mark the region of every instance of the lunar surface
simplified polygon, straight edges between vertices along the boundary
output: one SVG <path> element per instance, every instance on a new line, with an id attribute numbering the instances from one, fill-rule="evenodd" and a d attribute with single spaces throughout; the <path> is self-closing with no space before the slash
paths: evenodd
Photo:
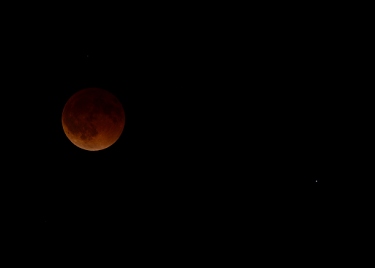
<path id="1" fill-rule="evenodd" d="M 72 96 L 67 102 L 64 107 L 62 115 L 62 124 L 64 132 L 70 141 L 79 148 L 90 151 L 98 151 L 109 147 L 117 141 L 123 131 L 125 123 L 125 114 L 122 106 L 119 100 L 111 93 L 99 88 L 88 88 L 79 91 Z"/>

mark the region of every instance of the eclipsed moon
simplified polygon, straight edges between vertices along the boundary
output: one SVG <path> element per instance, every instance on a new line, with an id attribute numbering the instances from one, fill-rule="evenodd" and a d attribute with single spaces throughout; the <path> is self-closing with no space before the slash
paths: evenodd
<path id="1" fill-rule="evenodd" d="M 118 140 L 123 130 L 125 123 L 125 114 L 122 106 L 119 100 L 111 93 L 105 90 L 98 88 L 86 88 L 72 95 L 65 105 L 62 114 L 62 124 L 64 132 L 70 141 L 79 148 L 90 151 L 95 151 L 102 150 L 111 146 Z"/>

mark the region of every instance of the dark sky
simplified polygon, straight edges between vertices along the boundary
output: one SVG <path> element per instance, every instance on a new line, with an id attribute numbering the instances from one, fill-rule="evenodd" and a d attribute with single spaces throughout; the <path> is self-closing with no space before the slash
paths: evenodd
<path id="1" fill-rule="evenodd" d="M 193 38 L 179 32 L 188 32 L 185 26 L 170 25 L 167 30 L 162 22 L 155 25 L 150 21 L 138 23 L 136 27 L 128 26 L 116 34 L 98 30 L 93 25 L 81 35 L 76 32 L 70 34 L 34 32 L 26 28 L 22 34 L 27 45 L 20 44 L 20 40 L 11 40 L 4 51 L 3 96 L 3 119 L 6 126 L 4 162 L 8 179 L 3 181 L 7 204 L 6 209 L 12 215 L 11 222 L 59 226 L 72 226 L 89 223 L 96 225 L 103 223 L 138 225 L 156 217 L 163 218 L 176 218 L 183 217 L 182 211 L 194 210 L 198 202 L 209 198 L 206 193 L 219 185 L 209 186 L 214 179 L 210 165 L 216 137 L 208 135 L 207 129 L 221 120 L 214 118 L 215 110 L 206 105 L 207 114 L 202 112 L 202 106 L 216 89 L 209 86 L 219 74 L 213 70 L 216 49 L 202 30 L 196 33 L 200 38 Z M 111 148 L 98 152 L 88 152 L 75 147 L 66 137 L 61 126 L 61 117 L 64 104 L 77 91 L 87 87 L 100 87 L 113 93 L 122 102 L 126 116 L 126 123 L 121 137 Z M 210 102 L 217 98 L 213 93 Z"/>
<path id="2" fill-rule="evenodd" d="M 117 27 L 105 27 L 97 22 L 84 22 L 72 30 L 59 25 L 51 33 L 34 25 L 23 28 L 15 38 L 8 38 L 2 53 L 2 91 L 3 147 L 2 164 L 4 168 L 3 179 L 4 214 L 10 223 L 23 226 L 38 226 L 39 230 L 86 229 L 104 228 L 118 230 L 125 226 L 135 236 L 139 234 L 157 235 L 161 232 L 183 231 L 186 237 L 203 230 L 213 234 L 219 225 L 214 223 L 245 217 L 246 213 L 262 213 L 264 207 L 277 211 L 280 203 L 296 206 L 304 204 L 315 211 L 314 204 L 320 204 L 323 191 L 339 162 L 334 156 L 341 149 L 335 130 L 335 109 L 330 106 L 337 93 L 327 90 L 327 78 L 330 68 L 320 62 L 325 60 L 326 47 L 317 38 L 312 45 L 309 35 L 297 36 L 272 26 L 272 34 L 264 35 L 254 23 L 247 32 L 239 27 L 231 27 L 224 20 L 202 19 L 178 19 L 179 13 L 169 18 L 157 15 L 147 16 L 140 12 L 114 22 Z M 77 148 L 66 137 L 61 126 L 61 117 L 64 104 L 76 91 L 88 87 L 100 87 L 113 93 L 122 102 L 126 116 L 125 128 L 119 140 L 110 148 L 97 152 L 90 152 Z"/>

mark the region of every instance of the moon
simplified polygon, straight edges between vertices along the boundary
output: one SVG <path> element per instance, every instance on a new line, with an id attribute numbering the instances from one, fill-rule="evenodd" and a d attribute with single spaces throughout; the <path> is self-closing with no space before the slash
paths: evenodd
<path id="1" fill-rule="evenodd" d="M 125 125 L 125 114 L 121 102 L 111 93 L 105 90 L 98 88 L 87 88 L 79 91 L 70 97 L 63 108 L 62 117 L 62 127 L 67 137 L 73 144 L 82 149 L 90 151 L 97 151 L 105 149 L 111 146 L 118 140 L 121 135 Z"/>

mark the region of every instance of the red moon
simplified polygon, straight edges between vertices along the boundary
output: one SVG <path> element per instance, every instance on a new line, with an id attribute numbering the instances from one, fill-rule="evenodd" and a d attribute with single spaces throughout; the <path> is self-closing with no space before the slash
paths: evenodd
<path id="1" fill-rule="evenodd" d="M 62 124 L 64 132 L 70 141 L 79 148 L 90 151 L 98 151 L 108 148 L 116 142 L 122 133 L 125 123 L 125 114 L 122 106 L 119 100 L 111 93 L 105 90 L 98 88 L 86 88 L 72 95 L 65 105 L 62 114 Z"/>

